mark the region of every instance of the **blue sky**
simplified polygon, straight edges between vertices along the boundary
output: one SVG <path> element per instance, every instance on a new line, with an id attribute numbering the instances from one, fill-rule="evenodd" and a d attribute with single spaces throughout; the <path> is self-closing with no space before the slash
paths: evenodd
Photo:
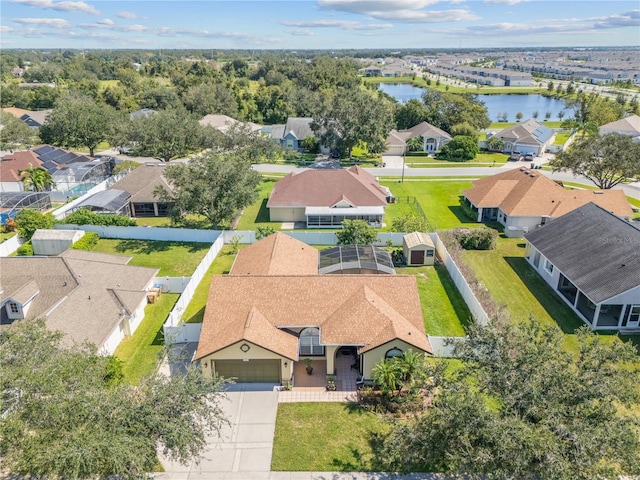
<path id="1" fill-rule="evenodd" d="M 258 0 L 140 1 L 2 0 L 0 14 L 0 46 L 4 48 L 133 48 L 166 49 L 172 48 L 243 49 L 440 48 L 593 46 L 640 46 L 640 5 L 639 1 L 551 0 L 311 0 L 281 1 Z"/>

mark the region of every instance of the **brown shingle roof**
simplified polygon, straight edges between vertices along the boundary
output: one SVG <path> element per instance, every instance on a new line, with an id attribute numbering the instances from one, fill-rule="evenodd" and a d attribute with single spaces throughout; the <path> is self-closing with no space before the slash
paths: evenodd
<path id="1" fill-rule="evenodd" d="M 260 331 L 251 333 L 260 345 L 288 358 L 297 359 L 297 337 L 277 329 L 289 327 L 321 327 L 321 343 L 329 345 L 342 344 L 358 345 L 365 351 L 397 338 L 427 352 L 432 351 L 425 333 L 421 307 L 415 276 L 359 275 L 289 276 L 253 276 L 213 276 L 196 358 L 201 358 L 244 339 L 248 341 L 245 324 L 251 313 L 259 320 L 254 324 Z"/>
<path id="2" fill-rule="evenodd" d="M 246 247 L 239 251 L 230 273 L 232 275 L 316 275 L 318 271 L 318 250 L 281 232 L 276 232 L 268 237 Z"/>
<path id="3" fill-rule="evenodd" d="M 3 157 L 0 163 L 0 181 L 5 182 L 20 182 L 21 180 L 20 171 L 30 168 L 30 166 L 37 167 L 41 166 L 42 163 L 34 152 L 30 150 L 25 151 L 18 151 Z"/>
<path id="4" fill-rule="evenodd" d="M 464 195 L 477 207 L 488 208 L 499 207 L 505 214 L 515 216 L 542 216 L 557 217 L 591 201 L 599 205 L 618 216 L 627 217 L 632 214 L 632 210 L 623 192 L 619 190 L 608 190 L 597 193 L 588 190 L 578 191 L 567 190 L 552 180 L 538 172 L 527 169 L 523 167 L 473 181 L 474 187 L 463 191 Z"/>
<path id="5" fill-rule="evenodd" d="M 160 186 L 164 187 L 167 191 L 172 191 L 171 187 L 164 177 L 164 167 L 142 165 L 128 173 L 126 176 L 110 187 L 110 189 L 122 190 L 131 194 L 130 202 L 135 203 L 155 202 L 159 200 L 154 194 L 155 189 Z"/>
<path id="6" fill-rule="evenodd" d="M 334 205 L 337 199 L 344 195 L 356 206 L 387 206 L 386 193 L 373 176 L 357 166 L 348 169 L 316 170 L 307 170 L 298 174 L 291 174 L 276 182 L 267 204 L 268 207 L 305 207 L 309 206 L 330 207 Z"/>

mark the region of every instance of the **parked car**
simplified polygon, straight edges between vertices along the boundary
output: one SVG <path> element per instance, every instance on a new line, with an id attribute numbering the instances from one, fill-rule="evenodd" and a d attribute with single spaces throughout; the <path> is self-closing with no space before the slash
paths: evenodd
<path id="1" fill-rule="evenodd" d="M 525 154 L 523 160 L 526 161 L 533 161 L 535 157 L 534 154 L 530 153 L 526 153 L 528 154 Z"/>
<path id="2" fill-rule="evenodd" d="M 514 152 L 510 155 L 509 160 L 510 161 L 519 161 L 523 160 L 524 156 L 518 152 Z"/>

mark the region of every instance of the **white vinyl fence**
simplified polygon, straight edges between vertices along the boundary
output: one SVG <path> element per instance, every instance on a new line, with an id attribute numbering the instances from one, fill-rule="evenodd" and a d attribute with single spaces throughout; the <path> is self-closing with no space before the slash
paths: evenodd
<path id="1" fill-rule="evenodd" d="M 453 259 L 449 254 L 444 244 L 437 234 L 435 236 L 435 244 L 437 253 L 444 263 L 447 270 L 458 290 L 461 294 L 475 320 L 484 325 L 488 322 L 489 317 L 471 289 L 471 288 Z"/>
<path id="2" fill-rule="evenodd" d="M 6 240 L 0 244 L 0 257 L 7 257 L 16 251 L 23 242 L 22 242 L 17 234 L 12 237 Z"/>
<path id="3" fill-rule="evenodd" d="M 198 341 L 201 324 L 197 329 L 191 324 L 185 324 L 181 322 L 181 318 L 188 305 L 192 299 L 196 289 L 205 274 L 224 245 L 223 235 L 219 235 L 213 243 L 211 247 L 185 286 L 183 291 L 180 297 L 174 306 L 163 326 L 164 335 L 166 344 L 179 343 L 187 341 Z"/>
<path id="4" fill-rule="evenodd" d="M 467 337 L 444 337 L 428 336 L 428 339 L 432 348 L 433 357 L 437 357 L 454 358 L 453 351 L 455 343 L 462 342 L 466 341 Z"/>
<path id="5" fill-rule="evenodd" d="M 156 277 L 154 280 L 154 285 L 162 285 L 162 293 L 183 293 L 185 289 L 191 278 L 192 277 Z"/>
<path id="6" fill-rule="evenodd" d="M 84 225 L 56 224 L 53 228 L 60 229 L 72 229 L 98 233 L 101 238 L 126 239 L 168 241 L 211 243 L 215 242 L 221 235 L 221 231 L 211 230 L 185 229 L 177 228 L 143 227 L 98 226 L 94 225 Z"/>

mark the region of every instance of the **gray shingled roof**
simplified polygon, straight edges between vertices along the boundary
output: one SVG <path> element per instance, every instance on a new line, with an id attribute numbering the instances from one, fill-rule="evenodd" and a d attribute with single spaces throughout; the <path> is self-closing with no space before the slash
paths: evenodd
<path id="1" fill-rule="evenodd" d="M 593 203 L 588 203 L 525 235 L 525 239 L 537 249 L 594 303 L 599 303 L 640 285 L 640 229 L 606 211 Z"/>

